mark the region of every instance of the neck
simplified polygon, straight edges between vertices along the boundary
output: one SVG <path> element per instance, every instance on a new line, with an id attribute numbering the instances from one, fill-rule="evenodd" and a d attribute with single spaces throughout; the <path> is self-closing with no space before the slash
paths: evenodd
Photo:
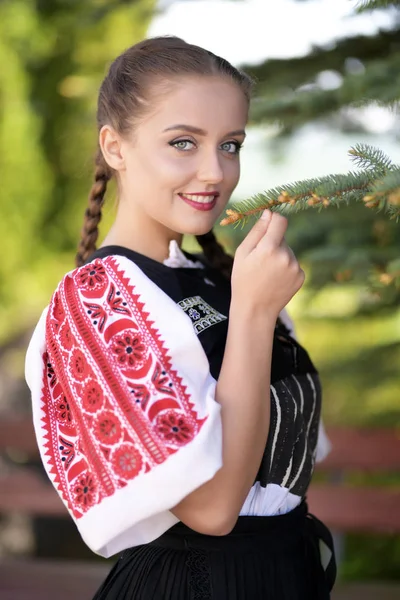
<path id="1" fill-rule="evenodd" d="M 116 218 L 113 224 L 101 245 L 101 246 L 112 245 L 116 245 L 123 246 L 159 262 L 162 262 L 169 257 L 169 246 L 171 241 L 175 240 L 180 247 L 182 243 L 183 235 L 170 230 L 160 223 L 156 221 L 141 218 L 138 214 L 126 216 L 119 209 Z"/>

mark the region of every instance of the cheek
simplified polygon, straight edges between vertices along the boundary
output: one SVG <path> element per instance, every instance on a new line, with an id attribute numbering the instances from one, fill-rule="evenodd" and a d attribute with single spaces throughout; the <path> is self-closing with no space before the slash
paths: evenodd
<path id="1" fill-rule="evenodd" d="M 167 149 L 163 149 L 157 152 L 153 152 L 151 156 L 149 156 L 147 160 L 143 161 L 143 166 L 151 178 L 155 181 L 169 183 L 173 184 L 177 179 L 179 185 L 179 179 L 189 174 L 191 175 L 195 167 L 195 162 L 194 157 L 188 156 L 177 155 Z"/>
<path id="2" fill-rule="evenodd" d="M 236 186 L 239 180 L 240 176 L 240 163 L 238 158 L 234 160 L 229 160 L 224 170 L 224 179 L 225 183 L 229 188 L 233 190 Z"/>
<path id="3" fill-rule="evenodd" d="M 175 157 L 166 152 L 153 152 L 141 155 L 135 167 L 130 169 L 132 176 L 132 183 L 138 185 L 143 189 L 154 188 L 163 189 L 163 188 L 171 190 L 184 184 L 193 177 L 193 172 L 195 168 L 194 161 L 187 157 Z"/>
<path id="4" fill-rule="evenodd" d="M 194 159 L 188 156 L 179 156 L 175 157 L 171 156 L 163 156 L 158 163 L 157 174 L 156 176 L 163 180 L 165 184 L 173 187 L 178 186 L 179 188 L 182 184 L 191 179 L 196 171 L 196 165 Z"/>

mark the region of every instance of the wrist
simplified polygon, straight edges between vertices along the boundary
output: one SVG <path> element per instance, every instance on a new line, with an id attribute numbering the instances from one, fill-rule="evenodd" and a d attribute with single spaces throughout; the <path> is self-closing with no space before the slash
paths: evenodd
<path id="1" fill-rule="evenodd" d="M 249 306 L 243 303 L 239 304 L 232 299 L 231 302 L 229 314 L 229 318 L 230 322 L 240 322 L 247 326 L 260 328 L 260 331 L 266 332 L 270 331 L 274 331 L 278 315 L 276 312 L 265 307 L 259 307 Z"/>

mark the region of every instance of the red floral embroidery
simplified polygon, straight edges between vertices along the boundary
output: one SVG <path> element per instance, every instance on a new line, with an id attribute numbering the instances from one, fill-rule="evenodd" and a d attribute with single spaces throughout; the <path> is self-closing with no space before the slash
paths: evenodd
<path id="1" fill-rule="evenodd" d="M 141 384 L 137 384 L 129 382 L 130 393 L 134 399 L 135 403 L 139 404 L 144 411 L 146 407 L 150 398 L 150 394 L 148 389 L 145 385 Z"/>
<path id="2" fill-rule="evenodd" d="M 62 399 L 58 400 L 57 405 L 57 420 L 62 423 L 69 425 L 73 424 L 73 419 L 68 400 L 64 395 Z"/>
<path id="3" fill-rule="evenodd" d="M 70 350 L 72 348 L 73 342 L 73 337 L 69 326 L 68 323 L 64 323 L 66 324 L 63 324 L 60 330 L 60 336 L 61 342 L 63 346 L 66 350 Z"/>
<path id="4" fill-rule="evenodd" d="M 122 335 L 115 337 L 113 342 L 112 351 L 117 359 L 118 364 L 125 367 L 136 368 L 142 365 L 146 357 L 147 352 L 146 347 L 143 343 L 140 335 L 136 332 L 131 331 L 127 331 Z"/>
<path id="5" fill-rule="evenodd" d="M 152 377 L 152 383 L 155 385 L 156 389 L 164 394 L 175 395 L 173 388 L 173 384 L 170 380 L 169 376 L 159 363 L 155 367 Z"/>
<path id="6" fill-rule="evenodd" d="M 131 316 L 131 311 L 127 308 L 125 308 L 128 302 L 124 302 L 120 295 L 120 292 L 116 290 L 115 284 L 111 284 L 107 297 L 108 304 L 113 312 L 114 312 Z"/>
<path id="7" fill-rule="evenodd" d="M 65 317 L 65 312 L 62 306 L 58 292 L 57 291 L 54 295 L 53 300 L 53 317 L 58 321 L 63 321 Z"/>
<path id="8" fill-rule="evenodd" d="M 56 385 L 57 381 L 57 379 L 53 368 L 51 364 L 52 363 L 47 363 L 47 375 L 49 382 L 50 387 L 52 387 L 52 388 Z"/>
<path id="9" fill-rule="evenodd" d="M 83 408 L 87 411 L 91 412 L 95 412 L 99 410 L 103 405 L 104 401 L 104 396 L 103 391 L 100 385 L 95 381 L 90 381 L 83 390 L 82 395 L 82 402 Z"/>
<path id="10" fill-rule="evenodd" d="M 180 445 L 185 445 L 193 439 L 194 435 L 194 430 L 193 426 L 183 414 L 177 411 L 172 410 L 159 415 L 156 421 L 156 429 L 161 437 L 162 437 L 168 442 Z"/>
<path id="11" fill-rule="evenodd" d="M 59 448 L 61 455 L 61 460 L 64 464 L 65 471 L 69 469 L 68 468 L 75 457 L 75 451 L 74 444 L 60 436 L 59 441 L 60 445 Z"/>
<path id="12" fill-rule="evenodd" d="M 90 303 L 84 302 L 84 306 L 88 309 L 87 312 L 92 320 L 94 325 L 97 325 L 99 331 L 102 332 L 107 319 L 107 315 L 104 309 L 99 305 L 94 303 Z"/>
<path id="13" fill-rule="evenodd" d="M 115 470 L 116 474 L 125 479 L 134 479 L 140 471 L 142 467 L 142 458 L 140 454 L 132 444 L 124 443 L 113 452 L 112 463 Z"/>
<path id="14" fill-rule="evenodd" d="M 118 418 L 110 411 L 104 411 L 99 414 L 96 420 L 94 427 L 94 433 L 101 443 L 110 444 L 115 444 L 120 439 L 122 430 L 121 425 Z"/>
<path id="15" fill-rule="evenodd" d="M 86 379 L 90 373 L 90 370 L 85 357 L 83 353 L 79 349 L 75 349 L 72 354 L 70 361 L 70 367 L 73 378 L 79 381 L 82 381 Z"/>
<path id="16" fill-rule="evenodd" d="M 75 496 L 75 501 L 80 505 L 81 509 L 86 510 L 95 503 L 96 499 L 97 486 L 96 485 L 93 476 L 89 473 L 85 473 L 80 476 L 78 480 L 75 484 L 73 489 Z"/>
<path id="17" fill-rule="evenodd" d="M 44 450 L 50 478 L 74 517 L 79 520 L 93 506 L 102 502 L 143 472 L 148 472 L 168 459 L 172 453 L 192 440 L 208 417 L 199 418 L 196 407 L 173 364 L 171 357 L 135 286 L 130 281 L 130 272 L 125 273 L 118 260 L 112 256 L 80 268 L 65 277 L 53 299 L 46 323 L 46 346 L 48 353 L 43 353 L 42 396 Z"/>
<path id="18" fill-rule="evenodd" d="M 89 291 L 93 291 L 104 286 L 107 280 L 107 276 L 104 267 L 98 259 L 93 262 L 81 268 L 77 272 L 77 281 L 79 286 Z"/>

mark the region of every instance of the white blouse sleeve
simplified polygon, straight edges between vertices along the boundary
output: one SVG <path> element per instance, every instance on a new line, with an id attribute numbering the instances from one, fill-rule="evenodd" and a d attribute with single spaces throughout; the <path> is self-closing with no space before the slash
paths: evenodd
<path id="1" fill-rule="evenodd" d="M 321 416 L 319 423 L 317 444 L 315 458 L 315 462 L 320 462 L 324 460 L 327 456 L 331 450 L 332 446 L 330 441 L 326 433 L 322 417 Z M 293 338 L 297 340 L 296 334 L 293 321 L 289 315 L 286 309 L 283 309 L 279 315 L 283 323 L 288 329 L 290 334 Z"/>
<path id="2" fill-rule="evenodd" d="M 35 329 L 26 357 L 26 378 L 32 394 L 34 425 L 43 463 L 49 477 L 75 522 L 85 543 L 96 553 L 108 557 L 126 548 L 148 542 L 158 537 L 179 520 L 169 511 L 191 492 L 212 478 L 222 465 L 222 431 L 219 405 L 215 400 L 215 381 L 210 373 L 207 358 L 186 314 L 135 265 L 126 258 L 108 256 L 68 273 L 58 287 Z"/>

